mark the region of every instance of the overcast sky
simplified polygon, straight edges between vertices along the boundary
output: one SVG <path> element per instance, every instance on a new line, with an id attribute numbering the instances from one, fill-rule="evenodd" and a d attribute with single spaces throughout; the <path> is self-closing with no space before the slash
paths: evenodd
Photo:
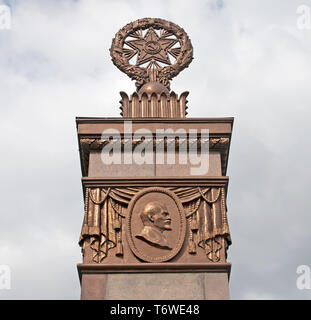
<path id="1" fill-rule="evenodd" d="M 297 26 L 297 7 L 303 4 L 311 6 L 311 0 L 174 0 L 140 1 L 136 0 L 26 1 L 0 1 L 11 6 L 12 25 L 10 30 L 0 30 L 0 141 L 1 149 L 0 184 L 1 204 L 0 227 L 0 265 L 9 265 L 12 273 L 12 290 L 0 290 L 0 298 L 13 299 L 79 299 L 80 289 L 76 264 L 81 262 L 80 249 L 77 244 L 83 217 L 81 174 L 75 123 L 75 116 L 119 116 L 119 91 L 134 92 L 135 84 L 112 64 L 109 52 L 111 41 L 117 31 L 131 21 L 145 17 L 157 17 L 172 21 L 183 27 L 190 37 L 194 48 L 194 59 L 190 66 L 171 82 L 174 92 L 190 91 L 188 117 L 235 117 L 227 175 L 230 179 L 228 194 L 228 217 L 233 241 L 228 258 L 232 265 L 230 287 L 232 299 L 311 299 L 311 290 L 298 290 L 296 286 L 296 268 L 300 265 L 311 265 L 310 246 L 311 240 L 310 193 L 310 137 L 311 29 L 300 30 Z"/>

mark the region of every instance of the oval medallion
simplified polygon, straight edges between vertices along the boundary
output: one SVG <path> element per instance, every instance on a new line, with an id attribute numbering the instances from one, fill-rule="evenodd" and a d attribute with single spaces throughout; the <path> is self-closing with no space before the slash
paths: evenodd
<path id="1" fill-rule="evenodd" d="M 129 203 L 127 219 L 127 237 L 129 245 L 133 253 L 139 258 L 148 262 L 163 262 L 172 259 L 180 250 L 184 241 L 186 230 L 185 216 L 182 204 L 176 195 L 172 192 L 164 188 L 156 187 L 151 187 L 140 191 Z"/>

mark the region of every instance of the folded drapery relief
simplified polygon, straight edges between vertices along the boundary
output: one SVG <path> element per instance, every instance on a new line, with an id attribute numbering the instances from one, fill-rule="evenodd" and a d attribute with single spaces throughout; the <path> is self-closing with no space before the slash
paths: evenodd
<path id="1" fill-rule="evenodd" d="M 218 262 L 221 260 L 219 253 L 222 248 L 226 251 L 231 242 L 230 232 L 227 219 L 226 206 L 225 191 L 224 187 L 167 187 L 168 192 L 174 193 L 181 203 L 183 208 L 183 213 L 187 222 L 187 238 L 183 239 L 183 245 L 187 247 L 187 251 L 189 255 L 196 255 L 198 250 L 204 250 L 208 261 L 213 262 Z M 128 207 L 132 199 L 145 188 L 142 187 L 118 187 L 114 188 L 85 188 L 85 214 L 79 244 L 84 252 L 85 246 L 89 245 L 92 251 L 92 262 L 101 264 L 108 255 L 111 249 L 116 248 L 115 255 L 123 257 L 123 241 L 125 241 L 124 229 L 121 228 L 128 214 Z"/>

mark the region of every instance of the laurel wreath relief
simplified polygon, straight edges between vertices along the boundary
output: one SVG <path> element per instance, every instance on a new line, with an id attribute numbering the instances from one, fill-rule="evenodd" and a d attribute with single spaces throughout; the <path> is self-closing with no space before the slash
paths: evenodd
<path id="1" fill-rule="evenodd" d="M 193 58 L 193 48 L 190 40 L 185 31 L 177 25 L 171 22 L 157 18 L 143 18 L 130 23 L 117 32 L 111 46 L 110 51 L 113 63 L 123 72 L 127 74 L 132 80 L 136 80 L 137 90 L 144 84 L 150 81 L 158 81 L 169 89 L 170 84 L 169 80 L 178 75 L 184 68 L 188 67 Z M 151 70 L 147 67 L 141 66 L 137 63 L 134 65 L 130 64 L 129 61 L 133 54 L 129 54 L 129 50 L 124 47 L 127 37 L 139 38 L 142 31 L 147 29 L 161 30 L 159 40 L 171 40 L 172 36 L 176 37 L 177 41 L 180 45 L 180 48 L 177 48 L 168 53 L 173 54 L 175 59 L 174 63 L 163 66 L 160 65 L 155 62 L 156 67 Z M 138 47 L 135 53 L 140 54 L 141 51 Z M 153 78 L 150 77 L 152 73 Z"/>

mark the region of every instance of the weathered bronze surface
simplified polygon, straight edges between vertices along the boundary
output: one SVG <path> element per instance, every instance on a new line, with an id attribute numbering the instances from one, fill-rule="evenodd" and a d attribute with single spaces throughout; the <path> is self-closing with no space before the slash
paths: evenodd
<path id="1" fill-rule="evenodd" d="M 113 63 L 122 71 L 126 73 L 132 80 L 136 80 L 136 85 L 139 90 L 147 82 L 158 82 L 167 88 L 171 87 L 169 81 L 190 64 L 193 58 L 193 49 L 189 38 L 184 30 L 174 23 L 162 19 L 154 18 L 145 18 L 134 21 L 128 24 L 118 32 L 113 40 L 110 51 Z M 136 61 L 131 63 L 132 59 L 136 57 Z"/>
<path id="2" fill-rule="evenodd" d="M 147 203 L 144 207 L 140 214 L 141 219 L 143 224 L 143 228 L 140 232 L 135 235 L 136 238 L 146 241 L 147 243 L 159 248 L 167 249 L 172 250 L 171 246 L 168 242 L 163 232 L 167 230 L 171 230 L 171 216 L 166 206 L 160 202 L 154 201 Z"/>
<path id="3" fill-rule="evenodd" d="M 172 192 L 166 188 L 158 188 L 146 188 L 141 191 L 133 198 L 129 204 L 127 219 L 127 231 L 128 242 L 133 253 L 139 258 L 145 261 L 152 262 L 162 262 L 172 259 L 180 250 L 183 244 L 186 230 L 184 213 L 182 205 L 178 197 Z"/>
<path id="4" fill-rule="evenodd" d="M 192 178 L 192 183 L 184 178 L 182 184 L 175 179 L 164 178 L 161 182 L 151 178 L 145 179 L 132 179 L 115 180 L 115 186 L 109 181 L 101 181 L 97 179 L 84 179 L 85 193 L 85 217 L 79 244 L 83 247 L 84 263 L 110 263 L 137 262 L 141 260 L 151 262 L 159 262 L 172 260 L 175 256 L 174 261 L 195 262 L 225 262 L 227 248 L 231 243 L 226 211 L 225 198 L 226 180 L 206 178 L 201 181 Z M 167 241 L 167 248 L 150 244 L 136 237 L 144 230 L 144 224 L 141 219 L 141 214 L 147 205 L 154 202 L 159 203 L 167 208 L 171 219 L 171 229 L 163 232 L 162 244 Z M 194 187 L 199 183 L 201 187 Z M 157 184 L 159 187 L 150 187 Z"/>
<path id="5" fill-rule="evenodd" d="M 184 92 L 179 96 L 174 92 L 168 93 L 165 88 L 157 87 L 152 83 L 147 83 L 140 89 L 138 93 L 134 92 L 130 97 L 124 92 L 120 92 L 121 98 L 121 115 L 125 118 L 172 118 L 176 119 L 181 118 L 185 118 L 187 114 L 187 100 L 188 92 Z"/>
<path id="6" fill-rule="evenodd" d="M 190 298 L 199 289 L 198 299 L 229 299 L 228 280 L 231 266 L 227 261 L 227 251 L 231 241 L 227 215 L 226 197 L 228 185 L 226 174 L 232 132 L 233 118 L 187 118 L 187 91 L 179 96 L 170 90 L 170 80 L 190 64 L 193 58 L 193 50 L 190 39 L 182 28 L 171 22 L 155 18 L 145 18 L 129 23 L 118 32 L 113 40 L 110 51 L 113 63 L 136 82 L 137 91 L 131 95 L 121 92 L 121 118 L 76 118 L 77 126 L 85 208 L 83 224 L 79 242 L 83 255 L 83 263 L 78 266 L 82 287 L 82 299 L 113 299 L 121 297 L 154 299 L 155 295 L 147 295 L 146 283 L 154 283 L 154 291 L 164 289 L 158 286 L 165 286 L 167 292 L 162 296 L 167 299 L 182 298 L 183 285 L 189 289 L 186 296 Z M 176 154 L 182 146 L 194 146 L 201 153 L 204 140 L 200 135 L 193 139 L 189 134 L 190 130 L 209 130 L 208 144 L 210 152 L 208 173 L 196 176 L 190 175 L 189 166 L 160 164 L 119 164 L 107 165 L 101 161 L 100 155 L 104 147 L 111 143 L 110 137 L 101 135 L 108 130 L 119 132 L 119 142 L 123 158 L 127 145 L 132 151 L 144 141 L 149 143 L 153 155 L 159 144 L 163 145 L 163 152 Z M 157 135 L 158 129 L 177 131 L 181 129 L 188 132 L 183 138 L 173 139 L 175 144 L 171 150 L 169 139 Z M 132 280 L 143 291 L 132 296 Z M 124 127 L 125 121 L 132 123 L 130 138 Z M 138 139 L 132 132 L 149 132 L 147 136 Z M 181 272 L 188 280 L 183 283 L 183 275 L 173 277 L 169 274 Z M 124 291 L 130 290 L 127 295 L 117 294 L 121 284 Z M 132 276 L 139 272 L 140 277 Z"/>

